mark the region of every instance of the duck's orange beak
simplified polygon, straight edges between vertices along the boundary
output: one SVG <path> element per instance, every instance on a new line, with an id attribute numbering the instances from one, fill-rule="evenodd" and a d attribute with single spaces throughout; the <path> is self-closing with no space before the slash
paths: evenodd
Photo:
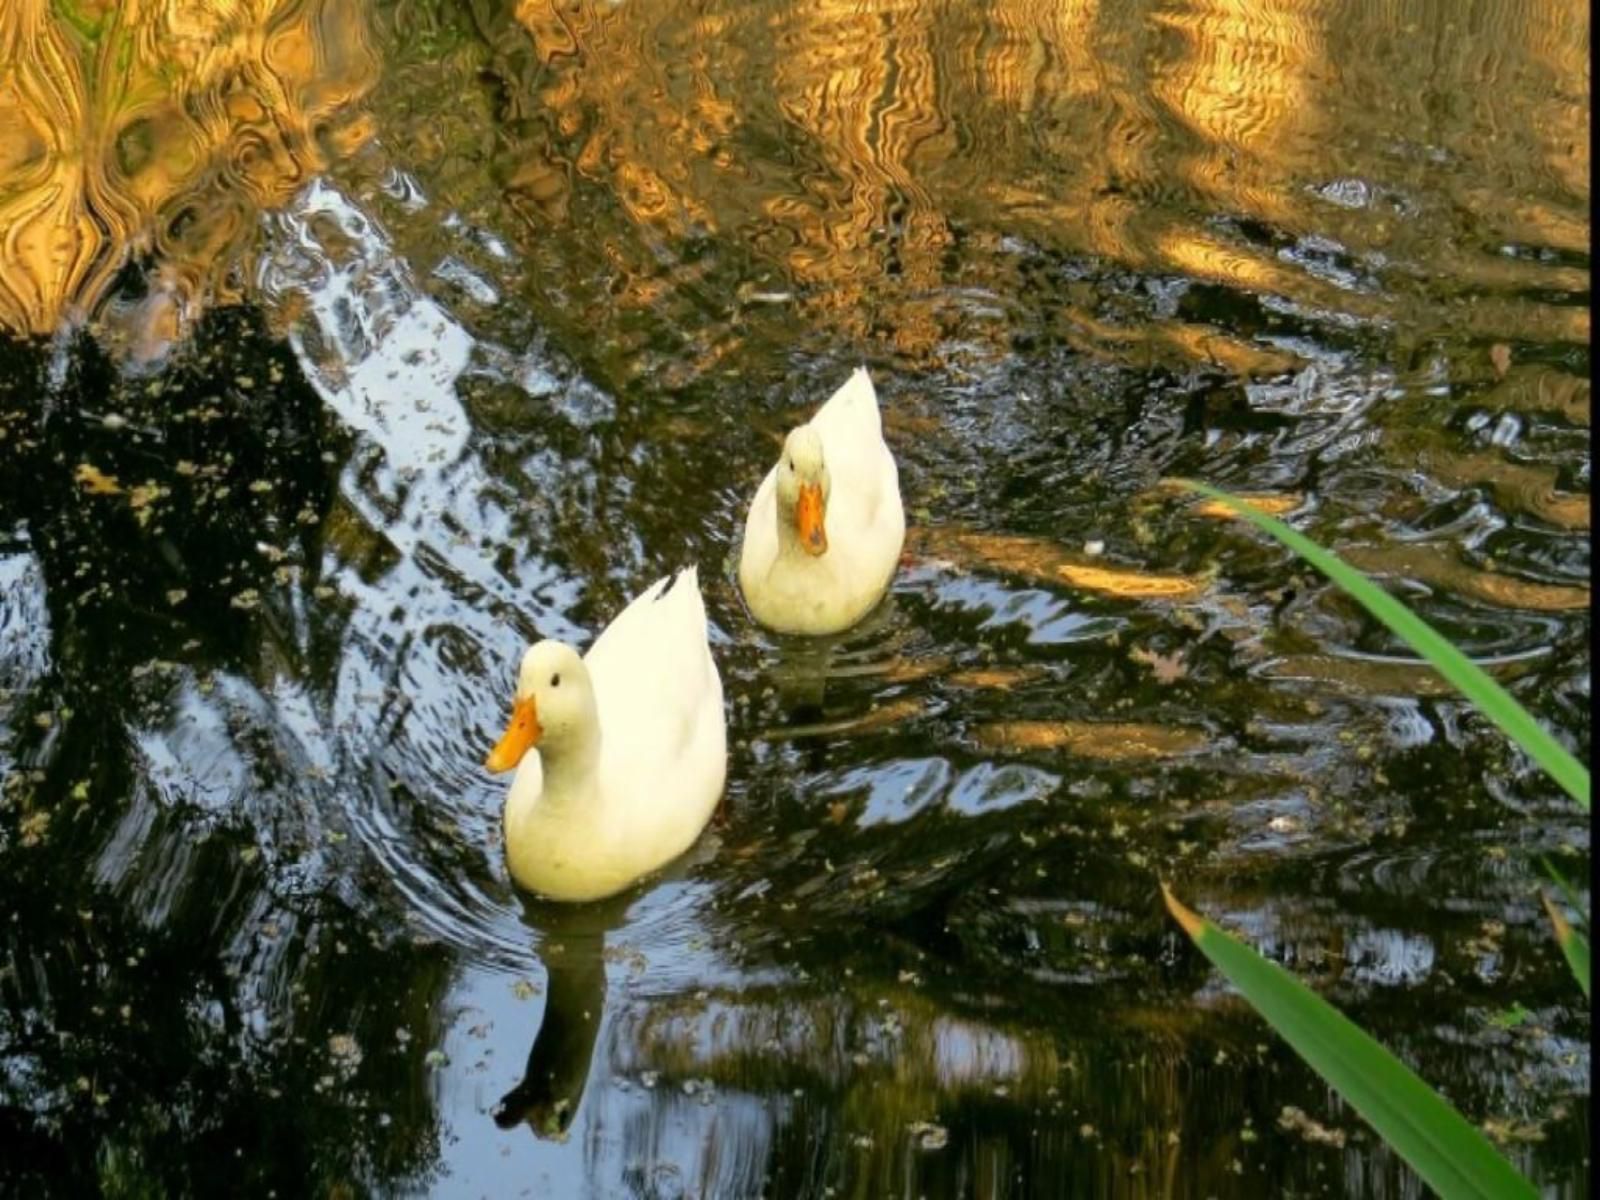
<path id="1" fill-rule="evenodd" d="M 512 716 L 504 734 L 485 760 L 485 768 L 495 774 L 515 768 L 530 749 L 536 746 L 542 733 L 538 720 L 536 702 L 531 698 L 519 699 L 514 702 Z"/>
<path id="2" fill-rule="evenodd" d="M 820 484 L 802 484 L 796 508 L 796 526 L 802 548 L 811 556 L 820 556 L 827 551 L 827 538 L 825 528 L 825 505 Z"/>

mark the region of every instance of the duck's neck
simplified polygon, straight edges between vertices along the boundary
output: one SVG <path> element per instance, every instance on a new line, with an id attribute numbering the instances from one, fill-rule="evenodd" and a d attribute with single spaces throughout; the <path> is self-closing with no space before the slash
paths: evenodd
<path id="1" fill-rule="evenodd" d="M 802 543 L 797 527 L 795 509 L 793 505 L 786 507 L 780 497 L 776 505 L 779 558 L 792 563 L 804 563 L 812 557 L 806 551 Z"/>
<path id="2" fill-rule="evenodd" d="M 581 734 L 569 734 L 559 746 L 544 746 L 539 749 L 541 781 L 536 793 L 513 785 L 507 797 L 506 816 L 509 824 L 516 825 L 530 819 L 561 819 L 572 813 L 594 813 L 598 792 L 598 771 L 600 751 L 600 732 L 595 725 Z"/>
<path id="3" fill-rule="evenodd" d="M 543 753 L 542 764 L 544 779 L 541 804 L 552 808 L 590 802 L 598 786 L 598 770 L 600 754 L 600 730 L 592 725 L 587 730 L 570 733 L 559 748 L 552 748 Z"/>

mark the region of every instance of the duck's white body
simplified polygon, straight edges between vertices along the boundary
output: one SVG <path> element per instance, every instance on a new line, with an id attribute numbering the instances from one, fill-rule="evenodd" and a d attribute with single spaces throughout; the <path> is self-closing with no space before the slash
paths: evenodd
<path id="1" fill-rule="evenodd" d="M 507 796 L 504 811 L 504 839 L 509 871 L 519 885 L 555 900 L 582 901 L 613 895 L 679 856 L 694 842 L 711 817 L 725 785 L 726 732 L 722 685 L 708 645 L 706 616 L 694 567 L 647 588 L 605 629 L 578 665 L 575 652 L 556 643 L 540 643 L 525 656 L 518 695 L 537 693 L 541 725 L 549 711 L 555 724 L 543 737 L 541 753 L 523 753 Z M 565 693 L 548 691 L 552 659 L 530 676 L 530 661 L 546 646 L 567 653 Z M 577 710 L 573 682 L 586 672 L 594 703 Z"/>
<path id="2" fill-rule="evenodd" d="M 844 631 L 866 615 L 887 591 L 900 557 L 906 528 L 895 460 L 883 438 L 876 394 L 867 371 L 859 367 L 804 427 L 791 434 L 791 442 L 807 427 L 818 435 L 828 483 L 825 517 L 826 550 L 809 552 L 788 530 L 795 502 L 788 501 L 788 513 L 781 512 L 780 473 L 789 468 L 788 448 L 758 488 L 748 514 L 739 568 L 739 582 L 750 611 L 760 623 L 781 632 L 818 635 Z"/>

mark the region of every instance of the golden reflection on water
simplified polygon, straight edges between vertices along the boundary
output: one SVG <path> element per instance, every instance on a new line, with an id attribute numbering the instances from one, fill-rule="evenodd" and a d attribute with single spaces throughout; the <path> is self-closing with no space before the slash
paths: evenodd
<path id="1" fill-rule="evenodd" d="M 12 0 L 0 7 L 0 61 L 10 65 L 0 87 L 0 326 L 43 334 L 70 320 L 93 314 L 131 255 L 149 256 L 156 300 L 141 318 L 141 336 L 159 344 L 175 337 L 185 310 L 212 293 L 227 293 L 232 254 L 250 240 L 260 211 L 280 206 L 331 160 L 347 155 L 370 135 L 369 123 L 354 105 L 376 77 L 376 58 L 366 38 L 363 6 L 321 0 L 133 0 L 115 5 Z"/>
<path id="2" fill-rule="evenodd" d="M 1211 580 L 1203 576 L 1162 573 L 1086 560 L 1086 556 L 1049 540 L 1019 535 L 994 534 L 955 527 L 920 527 L 908 532 L 908 544 L 914 552 L 968 571 L 991 571 L 1049 584 L 1064 583 L 1085 591 L 1126 599 L 1179 601 L 1195 599 L 1205 593 Z"/>
<path id="3" fill-rule="evenodd" d="M 1077 756 L 1113 761 L 1123 761 L 1166 758 L 1195 753 L 1205 748 L 1210 740 L 1203 731 L 1138 722 L 1109 722 L 1016 720 L 982 725 L 973 730 L 979 744 L 1003 750 L 1037 750 L 1064 749 Z"/>
<path id="4" fill-rule="evenodd" d="M 1481 5 L 1453 20 L 1388 4 L 1287 0 L 1148 0 L 1130 5 L 1005 0 L 982 11 L 946 0 L 684 5 L 677 0 L 515 0 L 504 7 L 521 49 L 498 38 L 505 78 L 499 197 L 534 241 L 552 232 L 588 237 L 620 310 L 650 308 L 699 285 L 705 270 L 677 252 L 686 240 L 716 238 L 773 275 L 770 290 L 794 289 L 806 323 L 840 337 L 877 337 L 913 360 L 938 353 L 966 284 L 1011 291 L 994 238 L 1002 232 L 1144 272 L 1177 274 L 1371 321 L 1399 320 L 1429 330 L 1587 343 L 1587 310 L 1528 294 L 1583 285 L 1583 271 L 1504 258 L 1500 243 L 1588 252 L 1588 12 L 1559 0 Z M 0 323 L 40 333 L 96 308 L 129 255 L 148 255 L 162 303 L 145 320 L 145 338 L 169 338 L 186 307 L 224 290 L 260 211 L 279 207 L 307 180 L 380 130 L 401 167 L 435 158 L 439 134 L 402 86 L 368 115 L 362 102 L 378 76 L 363 7 L 318 0 L 149 0 L 103 7 L 18 0 L 0 10 L 0 48 L 16 68 L 0 86 Z M 1293 360 L 1174 317 L 1127 319 L 1084 309 L 1064 318 L 1069 341 L 1130 346 L 1253 375 Z M 1396 264 L 1433 286 L 1378 289 L 1308 263 L 1283 240 L 1330 240 L 1351 263 Z M 736 339 L 723 332 L 695 347 L 701 371 L 721 361 Z M 965 238 L 975 246 L 953 280 L 951 249 Z"/>
<path id="5" fill-rule="evenodd" d="M 1496 607 L 1554 612 L 1586 609 L 1591 605 L 1589 588 L 1529 581 L 1493 570 L 1478 569 L 1463 562 L 1452 547 L 1428 543 L 1399 544 L 1347 547 L 1340 552 L 1349 563 L 1368 573 L 1387 573 L 1446 588 Z"/>
<path id="6" fill-rule="evenodd" d="M 1517 462 L 1495 452 L 1467 453 L 1448 445 L 1422 446 L 1414 451 L 1418 463 L 1437 481 L 1456 488 L 1483 487 L 1492 492 L 1499 506 L 1509 511 L 1524 513 L 1565 530 L 1588 530 L 1591 524 L 1591 501 L 1589 495 L 1558 490 L 1559 468 L 1536 462 Z M 1401 437 L 1385 443 L 1385 451 L 1401 461 L 1415 440 Z"/>
<path id="7" fill-rule="evenodd" d="M 544 219 L 563 221 L 570 188 L 558 146 L 570 144 L 576 178 L 599 184 L 636 224 L 673 238 L 695 229 L 732 239 L 801 290 L 807 319 L 845 337 L 873 334 L 912 358 L 934 353 L 952 303 L 945 253 L 958 237 L 998 228 L 1148 272 L 1169 272 L 1379 322 L 1403 317 L 1425 328 L 1586 343 L 1590 332 L 1583 308 L 1528 298 L 1531 280 L 1495 252 L 1502 241 L 1580 251 L 1587 238 L 1587 18 L 1559 2 L 1492 6 L 1468 20 L 1418 24 L 1390 5 L 1221 0 L 1115 6 L 1011 0 L 977 13 L 965 5 L 909 0 L 770 6 L 712 5 L 688 18 L 672 0 L 637 0 L 621 11 L 606 4 L 519 0 L 515 10 L 544 68 L 529 101 L 546 109 L 553 142 L 526 147 L 514 183 Z M 1405 261 L 1453 291 L 1463 285 L 1490 293 L 1462 305 L 1355 284 L 1228 225 L 1260 221 L 1283 238 L 1330 237 L 1351 260 Z M 1242 349 L 1216 356 L 1214 332 L 1167 320 L 1160 348 L 1253 375 L 1269 364 Z M 1075 328 L 1149 344 L 1153 335 L 1085 312 Z M 656 292 L 637 281 L 623 297 L 649 304 Z M 616 242 L 612 263 L 628 275 L 630 251 Z"/>
<path id="8" fill-rule="evenodd" d="M 1354 657 L 1336 654 L 1307 653 L 1282 656 L 1263 664 L 1260 673 L 1263 678 L 1280 681 L 1289 680 L 1326 687 L 1331 691 L 1351 696 L 1443 697 L 1454 695 L 1455 687 L 1422 661 Z M 1522 658 L 1478 663 L 1501 683 L 1527 673 L 1537 665 L 1534 659 Z"/>
<path id="9" fill-rule="evenodd" d="M 1152 90 L 1157 100 L 1183 126 L 1197 134 L 1201 149 L 1184 163 L 1186 177 L 1199 193 L 1210 195 L 1229 206 L 1278 223 L 1290 216 L 1290 200 L 1271 170 L 1290 148 L 1307 146 L 1325 119 L 1313 96 L 1312 75 L 1325 54 L 1319 27 L 1325 18 L 1319 3 L 1285 4 L 1262 0 L 1200 0 L 1150 14 L 1153 25 L 1170 32 L 1180 48 L 1155 74 Z"/>

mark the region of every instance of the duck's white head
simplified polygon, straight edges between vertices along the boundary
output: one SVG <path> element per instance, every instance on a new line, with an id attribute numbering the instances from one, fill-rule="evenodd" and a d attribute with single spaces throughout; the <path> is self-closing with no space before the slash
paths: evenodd
<path id="1" fill-rule="evenodd" d="M 496 773 L 514 769 L 529 750 L 537 746 L 547 755 L 558 755 L 566 748 L 591 734 L 596 720 L 596 707 L 589 673 L 577 651 L 567 644 L 547 639 L 526 649 L 521 662 L 511 718 L 505 732 L 484 763 L 488 770 Z"/>
<path id="2" fill-rule="evenodd" d="M 777 492 L 779 520 L 784 527 L 792 530 L 799 545 L 808 555 L 819 556 L 828 550 L 825 523 L 827 501 L 831 490 L 831 482 L 824 456 L 821 437 L 813 426 L 806 424 L 793 429 L 787 436 L 777 470 Z"/>

